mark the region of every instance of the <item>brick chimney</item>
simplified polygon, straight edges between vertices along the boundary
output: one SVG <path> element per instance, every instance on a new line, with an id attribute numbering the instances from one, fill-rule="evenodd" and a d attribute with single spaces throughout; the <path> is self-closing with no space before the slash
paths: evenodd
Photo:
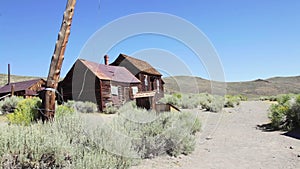
<path id="1" fill-rule="evenodd" d="M 108 65 L 109 63 L 109 56 L 107 55 L 104 56 L 104 61 L 105 65 Z"/>

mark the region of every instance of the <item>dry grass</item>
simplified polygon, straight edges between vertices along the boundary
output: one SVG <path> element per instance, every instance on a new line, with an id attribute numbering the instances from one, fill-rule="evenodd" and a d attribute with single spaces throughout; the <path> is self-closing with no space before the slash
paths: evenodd
<path id="1" fill-rule="evenodd" d="M 28 80 L 35 79 L 39 78 L 39 77 L 23 76 L 11 75 L 11 82 L 16 82 Z M 7 74 L 0 74 L 0 86 L 2 86 L 6 84 L 7 84 L 7 78 L 8 80 Z"/>

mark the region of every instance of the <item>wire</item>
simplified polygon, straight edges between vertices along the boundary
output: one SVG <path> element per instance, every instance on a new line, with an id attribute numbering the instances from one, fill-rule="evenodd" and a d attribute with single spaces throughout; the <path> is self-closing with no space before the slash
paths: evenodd
<path id="1" fill-rule="evenodd" d="M 78 99 L 79 99 L 83 91 L 85 83 L 86 77 L 86 75 L 88 70 L 87 68 L 84 74 L 84 77 L 81 90 L 77 98 Z"/>
<path id="2" fill-rule="evenodd" d="M 57 90 L 53 88 L 45 88 L 44 91 L 51 91 L 57 93 L 55 94 L 59 94 L 58 95 L 62 101 L 62 104 L 64 104 L 64 102 L 63 95 Z"/>

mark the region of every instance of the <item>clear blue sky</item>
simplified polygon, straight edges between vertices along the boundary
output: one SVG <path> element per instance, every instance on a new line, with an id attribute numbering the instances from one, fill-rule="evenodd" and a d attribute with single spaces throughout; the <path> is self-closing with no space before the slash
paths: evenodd
<path id="1" fill-rule="evenodd" d="M 226 81 L 243 81 L 276 76 L 289 76 L 300 75 L 300 1 L 295 0 L 194 0 L 107 0 L 77 0 L 70 38 L 65 55 L 62 74 L 63 77 L 78 57 L 81 50 L 88 39 L 100 28 L 114 20 L 127 15 L 144 12 L 159 12 L 173 14 L 190 22 L 200 29 L 209 39 L 217 51 L 221 60 L 224 70 Z M 37 0 L 0 0 L 0 73 L 7 73 L 7 63 L 11 64 L 13 74 L 46 77 L 57 37 L 66 3 L 66 0 L 41 1 Z M 131 38 L 113 48 L 109 53 L 112 61 L 119 53 L 132 54 L 145 49 L 156 48 L 175 53 L 181 60 L 189 60 L 190 52 L 184 49 L 176 42 L 168 40 L 164 37 L 146 35 Z M 192 64 L 188 64 L 195 75 L 207 78 L 204 66 Z M 135 25 L 128 25 L 129 28 Z"/>

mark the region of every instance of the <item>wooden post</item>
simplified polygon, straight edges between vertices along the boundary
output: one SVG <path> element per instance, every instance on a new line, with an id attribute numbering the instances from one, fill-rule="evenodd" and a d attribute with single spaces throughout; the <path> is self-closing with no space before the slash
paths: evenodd
<path id="1" fill-rule="evenodd" d="M 12 84 L 11 87 L 11 96 L 14 96 L 15 86 L 15 84 Z"/>
<path id="2" fill-rule="evenodd" d="M 76 0 L 68 0 L 67 3 L 63 18 L 62 24 L 59 32 L 51 62 L 48 76 L 46 85 L 45 94 L 43 98 L 42 103 L 44 111 L 43 110 L 44 114 L 42 116 L 43 121 L 53 120 L 55 112 L 55 100 L 56 94 L 55 92 L 57 88 L 58 83 L 60 76 L 61 69 L 64 57 L 64 54 L 70 33 L 70 31 L 72 20 L 74 14 L 74 10 L 76 2 Z"/>

